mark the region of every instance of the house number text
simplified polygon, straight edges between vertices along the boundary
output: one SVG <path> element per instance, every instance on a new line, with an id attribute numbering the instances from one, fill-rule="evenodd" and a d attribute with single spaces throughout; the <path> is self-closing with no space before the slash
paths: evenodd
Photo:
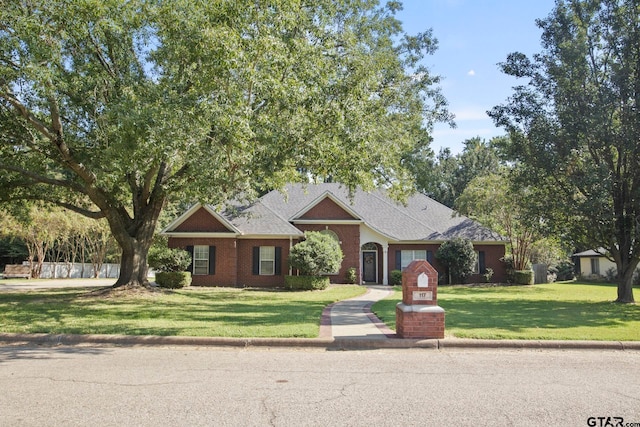
<path id="1" fill-rule="evenodd" d="M 419 300 L 426 301 L 424 300 L 430 301 L 433 299 L 433 295 L 432 291 L 413 291 L 413 300 L 416 301 L 421 301 Z"/>

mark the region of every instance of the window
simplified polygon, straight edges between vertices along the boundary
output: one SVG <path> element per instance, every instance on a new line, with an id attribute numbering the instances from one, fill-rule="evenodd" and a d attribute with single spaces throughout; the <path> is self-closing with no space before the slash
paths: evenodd
<path id="1" fill-rule="evenodd" d="M 477 274 L 485 274 L 487 270 L 486 267 L 485 256 L 485 252 L 483 251 L 475 251 L 475 266 L 474 273 Z"/>
<path id="2" fill-rule="evenodd" d="M 209 274 L 209 246 L 194 246 L 193 265 L 193 275 L 205 275 Z"/>
<path id="3" fill-rule="evenodd" d="M 413 261 L 416 260 L 427 260 L 427 250 L 401 250 L 401 261 L 400 265 L 402 271 Z"/>
<path id="4" fill-rule="evenodd" d="M 271 246 L 261 246 L 260 249 L 259 275 L 275 275 L 275 247 Z"/>
<path id="5" fill-rule="evenodd" d="M 281 275 L 282 273 L 281 269 L 282 259 L 282 247 L 266 246 L 253 246 L 252 261 L 252 275 Z"/>
<path id="6" fill-rule="evenodd" d="M 599 275 L 600 273 L 600 259 L 598 258 L 592 258 L 590 259 L 591 267 L 591 273 Z"/>

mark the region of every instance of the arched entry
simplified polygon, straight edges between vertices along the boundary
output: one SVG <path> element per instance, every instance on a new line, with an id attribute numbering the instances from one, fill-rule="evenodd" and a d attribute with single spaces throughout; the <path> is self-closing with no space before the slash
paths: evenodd
<path id="1" fill-rule="evenodd" d="M 378 283 L 378 245 L 372 242 L 368 242 L 361 246 L 362 268 L 362 281 L 369 283 Z"/>

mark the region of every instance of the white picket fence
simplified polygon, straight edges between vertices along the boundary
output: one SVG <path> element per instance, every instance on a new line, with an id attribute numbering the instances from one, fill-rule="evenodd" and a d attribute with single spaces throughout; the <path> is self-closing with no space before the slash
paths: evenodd
<path id="1" fill-rule="evenodd" d="M 66 263 L 58 263 L 44 262 L 42 268 L 40 278 L 94 278 L 94 270 L 92 264 L 88 263 L 73 263 L 70 265 Z M 120 264 L 106 263 L 101 266 L 98 276 L 98 278 L 118 278 L 120 270 Z M 53 274 L 55 270 L 55 275 Z"/>

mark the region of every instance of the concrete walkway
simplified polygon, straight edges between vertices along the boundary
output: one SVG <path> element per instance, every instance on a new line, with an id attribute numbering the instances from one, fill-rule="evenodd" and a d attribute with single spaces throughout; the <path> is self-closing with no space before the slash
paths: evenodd
<path id="1" fill-rule="evenodd" d="M 325 309 L 320 330 L 320 338 L 329 338 L 376 339 L 387 339 L 395 336 L 395 333 L 391 330 L 376 316 L 370 310 L 371 306 L 376 302 L 384 298 L 393 292 L 393 288 L 388 286 L 378 285 L 369 285 L 365 294 L 348 300 L 340 301 L 329 306 Z"/>

